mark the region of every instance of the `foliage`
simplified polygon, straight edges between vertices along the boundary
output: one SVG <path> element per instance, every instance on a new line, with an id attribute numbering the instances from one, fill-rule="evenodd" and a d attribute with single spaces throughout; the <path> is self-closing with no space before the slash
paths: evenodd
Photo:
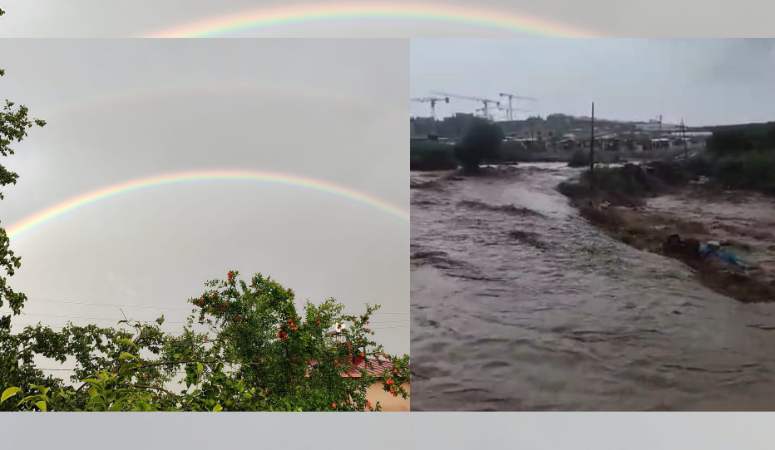
<path id="1" fill-rule="evenodd" d="M 775 122 L 761 124 L 749 124 L 714 128 L 712 137 L 708 140 L 707 145 L 712 154 L 719 157 L 733 155 L 739 155 L 743 153 L 755 151 L 767 151 L 771 152 L 775 151 Z"/>
<path id="2" fill-rule="evenodd" d="M 590 165 L 590 155 L 588 150 L 586 151 L 582 149 L 578 149 L 573 152 L 567 166 L 574 167 L 584 167 Z"/>
<path id="3" fill-rule="evenodd" d="M 4 156 L 13 155 L 15 151 L 10 147 L 14 141 L 21 142 L 27 135 L 27 130 L 35 125 L 42 127 L 46 121 L 35 119 L 29 119 L 28 114 L 28 108 L 22 105 L 16 108 L 13 102 L 7 100 L 0 114 L 0 155 Z M 9 239 L 4 228 L 0 227 L 0 266 L 5 268 L 6 272 L 9 277 L 14 275 L 14 270 L 20 268 L 21 258 L 14 255 L 13 251 L 9 250 Z M 0 275 L 0 307 L 4 307 L 4 301 L 7 301 L 14 314 L 19 314 L 26 297 L 23 293 L 15 293 L 7 284 L 6 277 Z M 19 175 L 9 171 L 0 163 L 0 187 L 10 184 L 16 184 Z M 0 329 L 10 326 L 10 316 L 0 317 Z M 0 76 L 4 76 L 6 72 L 0 68 Z M 0 191 L 0 201 L 4 198 Z"/>
<path id="4" fill-rule="evenodd" d="M 713 136 L 708 140 L 709 157 L 697 158 L 689 161 L 689 169 L 698 174 L 712 177 L 718 182 L 727 187 L 759 190 L 771 194 L 775 194 L 775 122 L 763 124 L 750 124 L 725 127 L 721 127 L 713 131 Z"/>
<path id="5" fill-rule="evenodd" d="M 0 388 L 4 394 L 24 396 L 21 402 L 2 402 L 0 410 L 99 411 L 380 411 L 381 404 L 371 405 L 366 398 L 366 389 L 378 382 L 396 397 L 409 398 L 403 383 L 409 382 L 409 357 L 390 356 L 370 338 L 375 332 L 369 328 L 370 316 L 378 307 L 366 305 L 367 313 L 358 317 L 340 314 L 343 306 L 330 299 L 317 306 L 307 302 L 302 312 L 297 312 L 293 291 L 260 274 L 253 276 L 250 285 L 237 279 L 238 272 L 231 271 L 227 281 L 208 281 L 209 289 L 197 298 L 189 300 L 195 307 L 182 336 L 172 336 L 161 331 L 163 316 L 151 325 L 123 320 L 118 324 L 133 327 L 133 332 L 93 326 L 78 327 L 71 324 L 59 333 L 38 324 L 14 335 L 8 330 L 0 331 Z M 61 380 L 45 376 L 34 364 L 36 354 L 62 362 L 72 357 L 79 366 L 71 378 L 79 387 L 68 386 Z M 354 367 L 355 357 L 374 358 L 380 364 L 389 364 L 393 370 L 378 379 Z M 326 333 L 333 325 L 350 322 L 342 332 L 342 343 Z M 179 372 L 185 375 L 179 383 L 186 386 L 177 392 L 168 386 Z M 192 330 L 195 321 L 208 326 L 211 331 L 203 333 Z M 352 371 L 361 375 L 354 378 L 341 376 Z"/>
<path id="6" fill-rule="evenodd" d="M 437 170 L 454 170 L 459 166 L 454 154 L 454 147 L 448 144 L 425 139 L 412 139 L 410 142 L 410 170 L 422 170 L 426 171 Z"/>
<path id="7" fill-rule="evenodd" d="M 713 163 L 711 175 L 718 181 L 728 187 L 759 190 L 766 193 L 775 194 L 775 152 L 754 151 L 739 155 L 731 155 L 718 158 Z"/>
<path id="8" fill-rule="evenodd" d="M 456 145 L 455 154 L 463 168 L 467 170 L 476 170 L 483 161 L 489 158 L 497 158 L 500 147 L 504 139 L 504 133 L 500 126 L 497 124 L 482 118 L 476 118 L 461 141 Z"/>

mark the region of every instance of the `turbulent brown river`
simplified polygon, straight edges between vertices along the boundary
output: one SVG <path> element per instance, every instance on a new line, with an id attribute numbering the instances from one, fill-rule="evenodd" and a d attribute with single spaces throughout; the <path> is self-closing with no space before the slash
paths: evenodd
<path id="1" fill-rule="evenodd" d="M 439 179 L 440 173 L 411 173 L 411 315 L 413 410 L 775 410 L 775 304 L 743 304 L 710 291 L 696 281 L 690 270 L 677 261 L 635 249 L 610 238 L 580 218 L 555 186 L 576 172 L 559 164 L 524 164 L 507 176 Z"/>

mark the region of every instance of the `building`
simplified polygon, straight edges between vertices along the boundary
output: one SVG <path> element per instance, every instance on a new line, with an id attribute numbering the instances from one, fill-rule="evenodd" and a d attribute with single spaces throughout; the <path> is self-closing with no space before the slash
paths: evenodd
<path id="1" fill-rule="evenodd" d="M 382 382 L 377 382 L 367 389 L 367 398 L 373 405 L 379 400 L 383 411 L 410 411 L 410 398 L 395 397 L 388 392 L 384 391 Z M 390 372 L 393 365 L 391 361 L 371 359 L 366 360 L 356 357 L 354 362 L 356 363 L 355 367 L 347 374 L 343 374 L 343 376 L 358 378 L 362 376 L 359 370 L 364 370 L 371 375 L 376 377 L 380 377 L 386 372 Z M 410 391 L 410 385 L 408 382 L 403 385 L 409 393 Z"/>
<path id="2" fill-rule="evenodd" d="M 382 382 L 378 381 L 367 388 L 366 396 L 368 401 L 375 405 L 379 402 L 384 412 L 406 412 L 410 411 L 410 397 L 404 399 L 399 396 L 395 397 L 388 392 L 384 391 Z M 393 366 L 393 362 L 386 360 L 380 360 L 372 358 L 366 359 L 358 357 L 353 357 L 353 361 L 354 365 L 350 371 L 346 373 L 341 373 L 342 377 L 353 378 L 358 378 L 362 377 L 361 370 L 365 370 L 370 375 L 376 377 L 380 377 L 387 372 L 390 372 Z M 410 382 L 402 384 L 410 394 Z M 315 365 L 316 361 L 310 361 L 311 365 Z"/>

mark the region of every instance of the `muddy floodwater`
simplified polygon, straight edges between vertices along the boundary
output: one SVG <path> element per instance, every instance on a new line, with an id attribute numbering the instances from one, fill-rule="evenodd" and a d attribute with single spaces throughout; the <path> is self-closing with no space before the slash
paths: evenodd
<path id="1" fill-rule="evenodd" d="M 775 304 L 744 304 L 714 292 L 700 284 L 689 268 L 676 260 L 635 249 L 612 239 L 583 220 L 556 189 L 557 183 L 577 173 L 561 164 L 522 164 L 507 176 L 445 179 L 442 173 L 411 173 L 411 337 L 414 358 L 412 410 L 775 410 Z"/>

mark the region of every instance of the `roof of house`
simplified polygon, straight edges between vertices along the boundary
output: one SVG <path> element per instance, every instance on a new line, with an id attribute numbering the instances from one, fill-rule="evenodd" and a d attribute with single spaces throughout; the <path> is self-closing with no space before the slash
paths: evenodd
<path id="1" fill-rule="evenodd" d="M 357 364 L 354 365 L 348 373 L 342 373 L 343 378 L 344 377 L 358 378 L 362 376 L 360 370 L 364 370 L 371 376 L 379 377 L 388 372 L 392 371 L 393 367 L 393 363 L 388 360 L 381 360 L 370 358 L 366 360 L 357 357 Z M 317 362 L 314 360 L 309 362 L 311 366 Z"/>

